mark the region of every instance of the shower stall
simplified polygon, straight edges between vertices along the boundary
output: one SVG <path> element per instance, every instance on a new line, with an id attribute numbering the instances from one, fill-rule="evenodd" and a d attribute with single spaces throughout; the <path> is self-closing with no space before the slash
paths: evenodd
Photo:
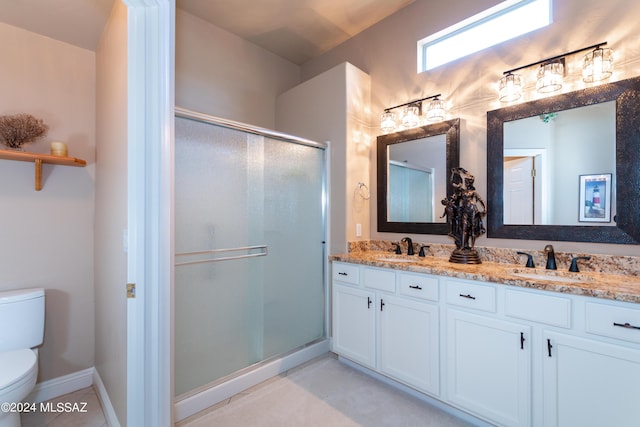
<path id="1" fill-rule="evenodd" d="M 326 237 L 326 145 L 177 108 L 175 122 L 175 240 L 174 378 L 177 418 L 181 419 L 236 393 L 242 388 L 277 374 L 289 365 L 298 363 L 326 351 Z M 316 349 L 301 358 L 296 356 L 310 348 Z M 254 373 L 255 379 L 246 380 Z"/>

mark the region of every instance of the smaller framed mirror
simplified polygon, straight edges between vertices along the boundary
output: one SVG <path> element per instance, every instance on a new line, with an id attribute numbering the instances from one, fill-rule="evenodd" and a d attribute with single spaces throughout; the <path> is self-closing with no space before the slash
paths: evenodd
<path id="1" fill-rule="evenodd" d="M 456 119 L 436 123 L 377 137 L 377 157 L 378 231 L 421 234 L 437 234 L 446 235 L 449 231 L 446 222 L 446 218 L 442 217 L 443 209 L 441 200 L 453 194 L 453 188 L 449 180 L 450 169 L 459 166 L 459 134 L 460 120 Z"/>

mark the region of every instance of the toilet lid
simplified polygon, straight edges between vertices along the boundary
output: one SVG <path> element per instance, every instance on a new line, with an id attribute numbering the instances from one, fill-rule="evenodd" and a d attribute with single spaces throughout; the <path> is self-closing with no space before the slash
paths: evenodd
<path id="1" fill-rule="evenodd" d="M 30 349 L 22 349 L 14 351 L 0 353 L 0 390 L 1 390 L 10 385 L 15 383 L 30 373 L 37 363 L 37 358 L 35 352 Z"/>

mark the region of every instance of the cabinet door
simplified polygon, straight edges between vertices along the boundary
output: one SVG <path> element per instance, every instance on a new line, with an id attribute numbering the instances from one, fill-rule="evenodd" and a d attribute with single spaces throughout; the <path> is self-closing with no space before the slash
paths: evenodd
<path id="1" fill-rule="evenodd" d="M 338 354 L 368 367 L 375 368 L 375 297 L 374 293 L 334 283 L 333 288 L 333 350 Z"/>
<path id="2" fill-rule="evenodd" d="M 529 426 L 531 422 L 531 386 L 530 327 L 450 309 L 447 314 L 447 398 L 452 403 L 500 425 L 513 426 Z"/>
<path id="3" fill-rule="evenodd" d="M 438 306 L 426 303 L 421 303 L 391 296 L 379 296 L 376 309 L 378 313 L 378 328 L 379 367 L 380 371 L 416 388 L 437 396 L 439 392 L 439 367 Z"/>
<path id="4" fill-rule="evenodd" d="M 546 333 L 544 343 L 544 423 L 545 427 L 566 426 L 594 427 L 609 426 L 623 427 L 640 425 L 640 419 L 638 415 L 638 401 L 640 394 L 640 351 L 633 349 L 555 333 Z"/>

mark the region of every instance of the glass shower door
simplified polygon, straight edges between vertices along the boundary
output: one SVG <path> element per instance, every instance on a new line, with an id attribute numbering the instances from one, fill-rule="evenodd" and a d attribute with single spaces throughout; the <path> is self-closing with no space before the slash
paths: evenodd
<path id="1" fill-rule="evenodd" d="M 272 356 L 280 355 L 324 336 L 323 242 L 324 238 L 323 185 L 324 150 L 183 118 L 176 118 L 175 175 L 175 381 L 176 395 L 190 393 Z"/>

